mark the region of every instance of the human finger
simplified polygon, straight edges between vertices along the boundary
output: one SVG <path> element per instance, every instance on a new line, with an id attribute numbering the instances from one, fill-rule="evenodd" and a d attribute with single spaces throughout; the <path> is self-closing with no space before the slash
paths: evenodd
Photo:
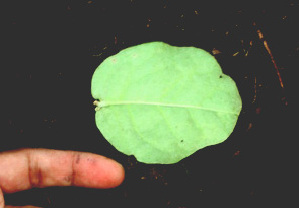
<path id="1" fill-rule="evenodd" d="M 0 153 L 0 165 L 1 169 L 0 174 L 0 186 L 4 193 L 11 193 L 28 189 L 35 187 L 60 186 L 75 186 L 95 188 L 111 188 L 120 185 L 124 179 L 124 169 L 120 164 L 113 160 L 96 154 L 80 152 L 40 149 L 23 149 L 21 150 L 12 151 Z"/>
<path id="2" fill-rule="evenodd" d="M 4 207 L 7 208 L 40 208 L 42 207 L 30 206 L 32 205 L 24 206 L 12 206 L 8 205 Z"/>

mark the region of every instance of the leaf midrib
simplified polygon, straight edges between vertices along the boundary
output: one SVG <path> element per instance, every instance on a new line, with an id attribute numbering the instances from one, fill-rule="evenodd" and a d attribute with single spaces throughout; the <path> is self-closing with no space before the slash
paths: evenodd
<path id="1" fill-rule="evenodd" d="M 178 108 L 195 109 L 207 111 L 211 111 L 215 112 L 232 114 L 239 115 L 239 113 L 237 112 L 228 111 L 216 109 L 202 107 L 200 106 L 189 105 L 185 105 L 170 103 L 157 102 L 139 101 L 101 101 L 97 102 L 97 107 L 101 108 L 106 107 L 112 106 L 131 105 L 143 105 L 152 106 L 167 107 Z"/>

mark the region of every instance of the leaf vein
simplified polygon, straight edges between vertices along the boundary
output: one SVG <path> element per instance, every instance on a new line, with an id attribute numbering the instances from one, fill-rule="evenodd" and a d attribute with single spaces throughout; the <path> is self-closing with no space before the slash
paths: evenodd
<path id="1" fill-rule="evenodd" d="M 192 105 L 188 105 L 169 103 L 156 102 L 140 101 L 103 101 L 103 100 L 99 102 L 98 101 L 97 106 L 100 108 L 112 106 L 131 105 L 141 105 L 154 106 L 167 107 L 178 108 L 195 109 L 207 111 L 210 111 L 222 113 L 234 114 L 239 115 L 239 113 L 237 112 L 229 111 L 218 109 L 209 108 L 198 106 Z"/>
<path id="2" fill-rule="evenodd" d="M 134 129 L 136 133 L 143 142 L 148 144 L 152 147 L 158 150 L 163 152 L 163 150 L 152 144 L 145 139 L 144 140 L 144 136 L 138 131 L 137 126 L 135 122 L 134 117 L 132 114 L 131 110 L 128 110 L 129 117 L 131 121 L 133 128 Z"/>

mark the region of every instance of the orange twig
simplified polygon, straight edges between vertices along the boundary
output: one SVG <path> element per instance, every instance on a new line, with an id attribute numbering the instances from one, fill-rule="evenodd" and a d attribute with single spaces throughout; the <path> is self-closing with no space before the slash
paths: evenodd
<path id="1" fill-rule="evenodd" d="M 257 85 L 256 87 L 257 83 L 257 79 L 255 75 L 254 82 L 254 95 L 252 103 L 254 103 L 256 101 L 257 93 Z"/>
<path id="2" fill-rule="evenodd" d="M 279 79 L 280 85 L 283 90 L 284 86 L 280 73 L 279 69 L 274 58 L 272 53 L 266 40 L 265 39 L 263 34 L 260 29 L 257 29 L 257 33 L 260 40 L 264 42 L 263 43 L 270 57 L 274 67 L 276 71 L 276 73 Z M 253 25 L 256 26 L 256 24 L 254 21 Z"/>

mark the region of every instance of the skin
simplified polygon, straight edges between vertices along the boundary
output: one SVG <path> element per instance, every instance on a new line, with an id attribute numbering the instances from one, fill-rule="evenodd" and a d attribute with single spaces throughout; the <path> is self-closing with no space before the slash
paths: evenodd
<path id="1" fill-rule="evenodd" d="M 0 153 L 0 165 L 1 169 L 0 174 L 0 208 L 4 208 L 4 195 L 10 193 L 26 190 L 35 187 L 44 188 L 42 187 L 57 186 L 77 186 L 91 188 L 101 188 L 99 189 L 113 188 L 119 185 L 123 182 L 125 175 L 122 165 L 111 159 L 96 154 L 80 152 L 40 149 L 23 149 L 19 150 L 9 151 Z M 11 208 L 15 206 L 6 206 L 6 208 Z M 34 206 L 25 206 L 27 208 Z"/>

